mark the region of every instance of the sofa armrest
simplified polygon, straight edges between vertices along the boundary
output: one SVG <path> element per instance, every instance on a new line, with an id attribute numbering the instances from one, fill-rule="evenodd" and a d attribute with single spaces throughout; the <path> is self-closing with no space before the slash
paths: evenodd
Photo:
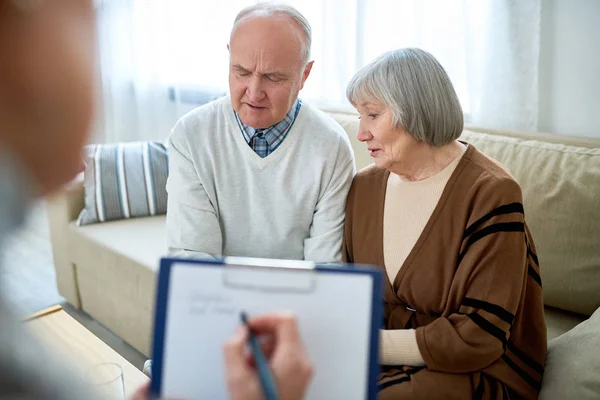
<path id="1" fill-rule="evenodd" d="M 84 179 L 82 173 L 59 192 L 47 199 L 48 217 L 57 284 L 58 291 L 64 297 L 74 306 L 78 308 L 81 306 L 76 273 L 76 267 L 69 255 L 69 248 L 72 244 L 69 232 L 69 226 L 78 216 L 84 205 Z"/>

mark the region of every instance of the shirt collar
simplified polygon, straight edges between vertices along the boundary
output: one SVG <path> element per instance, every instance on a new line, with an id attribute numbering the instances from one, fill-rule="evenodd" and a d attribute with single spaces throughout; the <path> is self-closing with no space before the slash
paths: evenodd
<path id="1" fill-rule="evenodd" d="M 283 120 L 265 129 L 257 129 L 244 124 L 239 117 L 237 112 L 233 111 L 247 143 L 249 143 L 258 131 L 262 131 L 263 135 L 269 146 L 274 147 L 283 140 L 287 131 L 293 123 L 302 103 L 300 99 L 297 99 L 286 115 Z"/>

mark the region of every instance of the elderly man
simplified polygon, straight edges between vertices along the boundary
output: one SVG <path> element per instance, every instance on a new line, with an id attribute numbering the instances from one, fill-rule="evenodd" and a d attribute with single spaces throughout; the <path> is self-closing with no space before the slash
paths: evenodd
<path id="1" fill-rule="evenodd" d="M 310 59 L 311 31 L 307 21 L 298 11 L 289 6 L 262 3 L 244 9 L 236 17 L 228 47 L 230 54 L 229 95 L 197 109 L 184 116 L 175 126 L 169 140 L 169 164 L 167 225 L 169 249 L 175 254 L 204 257 L 235 256 L 310 260 L 318 262 L 336 262 L 341 260 L 341 244 L 343 233 L 345 200 L 355 171 L 353 154 L 348 138 L 341 127 L 325 114 L 298 99 L 298 95 L 310 73 L 313 63 Z"/>

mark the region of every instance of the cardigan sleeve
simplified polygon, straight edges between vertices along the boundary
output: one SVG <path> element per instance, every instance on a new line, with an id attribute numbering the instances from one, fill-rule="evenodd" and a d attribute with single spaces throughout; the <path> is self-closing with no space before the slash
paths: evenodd
<path id="1" fill-rule="evenodd" d="M 504 349 L 509 340 L 510 329 L 524 293 L 528 270 L 528 251 L 521 190 L 518 184 L 509 177 L 492 179 L 482 185 L 475 184 L 465 203 L 469 209 L 468 222 L 458 254 L 456 277 L 464 288 L 457 300 L 457 312 L 437 319 L 431 323 L 416 330 L 417 342 L 424 360 L 430 370 L 442 372 L 461 373 L 472 372 L 483 369 L 503 356 Z"/>

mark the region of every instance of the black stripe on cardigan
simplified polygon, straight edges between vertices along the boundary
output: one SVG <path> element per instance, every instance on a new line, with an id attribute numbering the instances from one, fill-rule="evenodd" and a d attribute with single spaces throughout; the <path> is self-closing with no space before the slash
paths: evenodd
<path id="1" fill-rule="evenodd" d="M 378 388 L 379 392 L 391 386 L 405 382 L 410 380 L 410 376 L 407 376 L 409 375 L 396 379 L 391 380 L 382 384 L 379 384 Z"/>
<path id="2" fill-rule="evenodd" d="M 507 348 L 524 363 L 540 374 L 543 374 L 544 369 L 542 365 L 538 363 L 529 356 L 519 349 L 511 342 L 507 340 L 505 332 L 478 314 L 474 313 L 467 315 L 474 323 L 489 334 L 501 341 L 505 350 Z"/>
<path id="3" fill-rule="evenodd" d="M 502 342 L 503 346 L 505 345 L 506 341 L 506 335 L 504 331 L 488 321 L 483 317 L 476 313 L 472 313 L 467 315 L 472 321 L 482 329 Z"/>
<path id="4" fill-rule="evenodd" d="M 502 357 L 502 358 L 508 366 L 512 369 L 524 380 L 533 388 L 537 391 L 539 391 L 541 386 L 541 382 L 535 379 L 522 369 L 513 361 L 505 354 Z"/>
<path id="5" fill-rule="evenodd" d="M 476 400 L 481 400 L 483 399 L 484 389 L 484 380 L 483 375 L 484 374 L 480 373 L 480 377 L 478 385 L 473 395 L 473 398 Z"/>
<path id="6" fill-rule="evenodd" d="M 502 400 L 507 399 L 505 400 L 510 400 L 510 395 L 508 393 L 507 388 L 505 384 L 501 382 L 502 392 Z"/>
<path id="7" fill-rule="evenodd" d="M 483 223 L 495 216 L 516 213 L 524 214 L 524 211 L 522 203 L 517 202 L 509 204 L 500 206 L 496 208 L 484 216 L 479 219 L 468 227 L 464 233 L 463 238 L 465 238 L 469 236 Z"/>
<path id="8" fill-rule="evenodd" d="M 524 232 L 525 227 L 523 222 L 511 222 L 509 223 L 499 223 L 488 226 L 475 233 L 470 236 L 466 245 L 463 251 L 459 255 L 457 264 L 459 265 L 467 252 L 472 245 L 481 239 L 487 236 L 495 233 L 504 232 Z"/>
<path id="9" fill-rule="evenodd" d="M 391 375 L 383 377 L 382 379 L 387 379 L 401 374 L 406 375 L 401 378 L 395 379 L 379 385 L 379 390 L 383 390 L 384 388 L 410 380 L 410 376 L 424 369 L 426 367 L 415 367 L 408 370 L 403 370 Z"/>
<path id="10" fill-rule="evenodd" d="M 534 268 L 529 264 L 528 267 L 528 273 L 531 277 L 533 279 L 540 285 L 541 288 L 542 284 L 542 283 L 540 275 L 536 272 Z"/>
<path id="11" fill-rule="evenodd" d="M 462 305 L 466 307 L 470 307 L 483 310 L 487 312 L 496 316 L 510 325 L 512 325 L 515 316 L 511 313 L 502 307 L 498 305 L 481 300 L 465 297 L 462 302 Z"/>
<path id="12" fill-rule="evenodd" d="M 520 359 L 531 368 L 537 372 L 541 375 L 543 375 L 544 367 L 515 346 L 510 340 L 507 344 L 507 348 Z"/>
<path id="13" fill-rule="evenodd" d="M 539 261 L 537 255 L 532 251 L 530 246 L 528 244 L 527 246 L 528 256 L 531 256 L 532 259 L 537 266 L 539 266 Z"/>

